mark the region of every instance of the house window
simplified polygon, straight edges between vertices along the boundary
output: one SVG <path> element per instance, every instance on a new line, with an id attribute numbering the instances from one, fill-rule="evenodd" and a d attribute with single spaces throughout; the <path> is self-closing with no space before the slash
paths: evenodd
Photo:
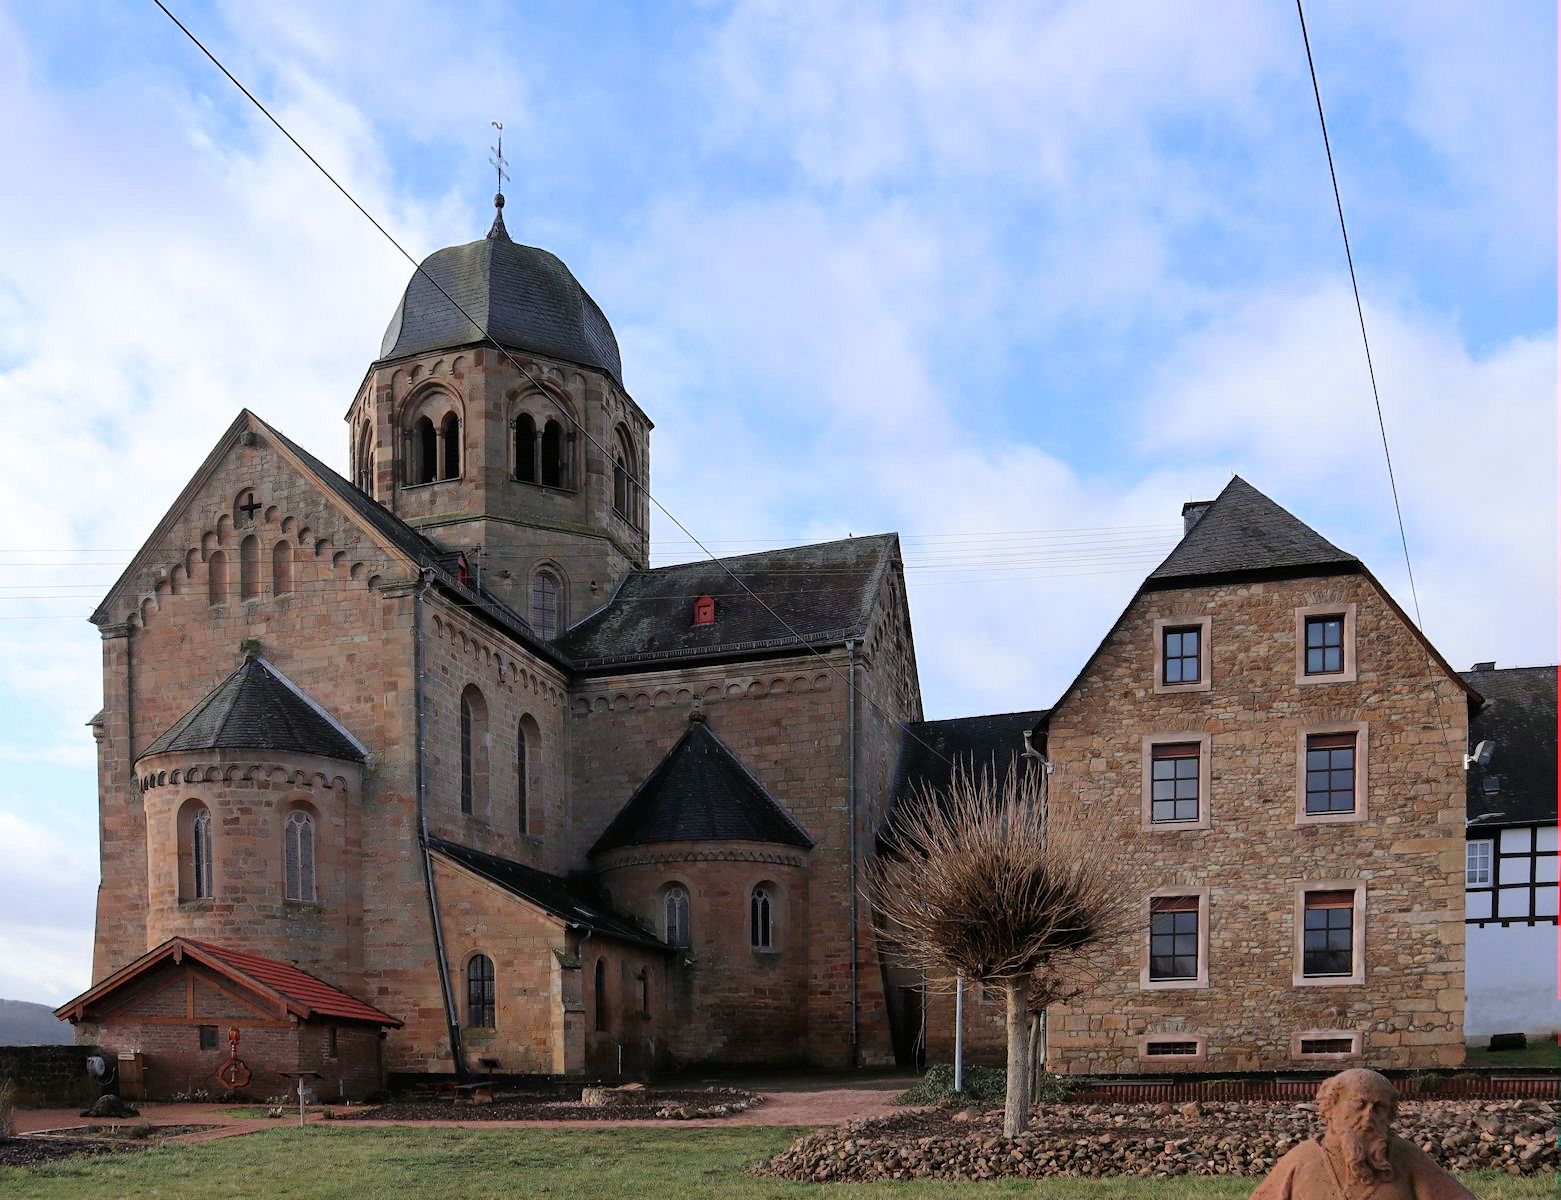
<path id="1" fill-rule="evenodd" d="M 1352 682 L 1357 679 L 1356 646 L 1356 605 L 1352 603 L 1324 603 L 1295 610 L 1296 666 L 1296 681 L 1298 685 Z"/>
<path id="2" fill-rule="evenodd" d="M 1198 743 L 1160 743 L 1153 746 L 1151 772 L 1151 819 L 1153 823 L 1198 821 L 1199 816 L 1200 786 L 1200 747 Z"/>
<path id="3" fill-rule="evenodd" d="M 1162 630 L 1162 682 L 1168 685 L 1199 682 L 1201 676 L 1201 649 L 1202 630 L 1198 627 L 1170 627 Z"/>
<path id="4" fill-rule="evenodd" d="M 1349 977 L 1355 973 L 1354 941 L 1355 929 L 1355 894 L 1352 890 L 1309 891 L 1305 896 L 1303 938 L 1302 975 L 1308 977 Z"/>
<path id="5" fill-rule="evenodd" d="M 285 900 L 313 903 L 316 899 L 315 860 L 315 833 L 313 817 L 301 810 L 295 810 L 287 816 L 285 828 L 284 895 Z"/>
<path id="6" fill-rule="evenodd" d="M 1338 674 L 1344 671 L 1344 618 L 1342 613 L 1307 617 L 1305 621 L 1305 673 L 1309 675 Z"/>
<path id="7" fill-rule="evenodd" d="M 212 853 L 212 822 L 210 810 L 202 807 L 193 815 L 191 836 L 193 884 L 192 899 L 210 899 L 214 896 Z"/>
<path id="8" fill-rule="evenodd" d="M 1299 1043 L 1299 1056 L 1310 1056 L 1348 1055 L 1354 1052 L 1355 1040 L 1347 1035 L 1339 1037 L 1324 1037 L 1302 1038 Z"/>
<path id="9" fill-rule="evenodd" d="M 673 885 L 667 889 L 664 898 L 665 937 L 668 945 L 679 948 L 687 948 L 690 944 L 689 911 L 689 892 L 680 885 Z"/>
<path id="10" fill-rule="evenodd" d="M 1466 886 L 1490 886 L 1492 882 L 1493 841 L 1489 839 L 1480 839 L 1466 842 Z"/>
<path id="11" fill-rule="evenodd" d="M 1144 1052 L 1146 1057 L 1162 1057 L 1181 1058 L 1197 1056 L 1197 1042 L 1191 1040 L 1155 1039 L 1146 1043 Z"/>
<path id="12" fill-rule="evenodd" d="M 1353 732 L 1308 735 L 1306 745 L 1305 812 L 1309 815 L 1353 812 L 1355 808 L 1357 735 Z"/>
<path id="13" fill-rule="evenodd" d="M 772 898 L 768 889 L 761 886 L 755 888 L 751 894 L 750 907 L 750 922 L 751 944 L 753 949 L 767 951 L 773 949 L 773 911 Z"/>
<path id="14" fill-rule="evenodd" d="M 327 1058 L 334 1059 L 339 1056 L 338 1035 L 338 1028 L 334 1025 L 326 1027 L 326 1044 L 325 1053 Z"/>
<path id="15" fill-rule="evenodd" d="M 200 1025 L 198 1029 L 198 1044 L 200 1050 L 215 1050 L 218 1046 L 218 1027 L 213 1025 Z"/>
<path id="16" fill-rule="evenodd" d="M 531 625 L 537 636 L 545 641 L 557 638 L 559 631 L 560 594 L 562 590 L 558 576 L 548 569 L 540 569 L 532 576 L 531 603 Z"/>
<path id="17" fill-rule="evenodd" d="M 1138 1048 L 1139 1059 L 1159 1062 L 1172 1061 L 1192 1062 L 1205 1060 L 1206 1055 L 1206 1040 L 1203 1034 L 1172 1033 L 1146 1034 L 1139 1039 Z"/>
<path id="18" fill-rule="evenodd" d="M 1153 981 L 1186 980 L 1196 979 L 1199 973 L 1199 902 L 1196 896 L 1167 897 L 1155 897 L 1151 903 L 1149 978 Z"/>
<path id="19" fill-rule="evenodd" d="M 605 1032 L 608 1028 L 608 1010 L 605 959 L 599 958 L 596 962 L 594 972 L 594 1026 L 596 1031 Z"/>
<path id="20" fill-rule="evenodd" d="M 476 954 L 467 962 L 467 1028 L 488 1029 L 496 1027 L 495 972 L 492 960 L 484 954 Z"/>

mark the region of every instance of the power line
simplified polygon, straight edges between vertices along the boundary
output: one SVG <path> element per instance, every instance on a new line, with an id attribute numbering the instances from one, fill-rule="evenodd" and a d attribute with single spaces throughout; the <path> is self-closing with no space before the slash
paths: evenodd
<path id="1" fill-rule="evenodd" d="M 1423 622 L 1413 573 L 1403 515 L 1398 494 L 1381 402 L 1365 323 L 1362 303 L 1342 206 L 1342 200 L 1325 119 L 1316 70 L 1311 49 L 1301 0 L 1296 0 L 1297 8 L 1336 205 L 1337 213 L 1346 256 L 1377 416 L 1381 438 L 1416 617 L 1416 624 L 1423 632 Z"/>

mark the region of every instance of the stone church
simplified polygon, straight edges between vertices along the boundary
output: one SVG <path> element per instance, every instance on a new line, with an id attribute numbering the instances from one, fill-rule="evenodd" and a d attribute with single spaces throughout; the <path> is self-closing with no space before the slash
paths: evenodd
<path id="1" fill-rule="evenodd" d="M 691 1063 L 795 1062 L 834 1067 L 893 1060 L 882 969 L 858 891 L 859 866 L 890 791 L 903 724 L 922 713 L 898 539 L 888 534 L 651 570 L 648 561 L 650 419 L 624 386 L 616 337 L 601 310 L 558 257 L 511 240 L 499 210 L 486 238 L 433 253 L 408 285 L 347 414 L 350 481 L 255 414 L 241 411 L 92 617 L 103 637 L 104 707 L 92 723 L 99 751 L 101 866 L 92 989 L 61 1009 L 87 1041 L 141 1049 L 152 1093 L 209 1085 L 237 1027 L 241 1060 L 280 1092 L 286 1071 L 316 1071 L 330 1094 L 372 1091 L 387 1072 L 624 1073 Z"/>
<path id="2" fill-rule="evenodd" d="M 85 1042 L 139 1052 L 151 1095 L 232 1081 L 272 1095 L 303 1073 L 330 1095 L 373 1092 L 392 1074 L 627 1074 L 698 1064 L 866 1065 L 948 1058 L 953 1024 L 947 993 L 881 953 L 860 890 L 862 867 L 898 807 L 947 779 L 953 764 L 1044 763 L 1052 813 L 1094 823 L 1114 844 L 1142 928 L 1080 995 L 1048 1012 L 1050 1068 L 1088 1073 L 1450 1067 L 1462 1058 L 1464 752 L 1481 695 L 1440 656 L 1366 567 L 1241 479 L 1184 512 L 1185 532 L 1051 709 L 924 723 L 899 541 L 892 533 L 654 569 L 648 565 L 650 419 L 626 390 L 611 325 L 562 261 L 507 235 L 500 209 L 486 238 L 435 252 L 409 282 L 347 414 L 350 481 L 250 411 L 239 414 L 92 617 L 103 635 L 104 703 L 98 718 L 101 872 L 92 988 L 60 1008 Z M 976 1057 L 1001 1052 L 999 1007 L 975 989 L 965 1044 Z"/>

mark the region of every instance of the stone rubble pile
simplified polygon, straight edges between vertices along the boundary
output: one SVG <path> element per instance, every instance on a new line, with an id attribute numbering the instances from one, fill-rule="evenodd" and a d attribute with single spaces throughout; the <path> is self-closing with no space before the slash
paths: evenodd
<path id="1" fill-rule="evenodd" d="M 1002 1136 L 1002 1110 L 923 1110 L 814 1132 L 753 1170 L 759 1175 L 813 1182 L 917 1179 L 969 1180 L 1060 1175 L 1090 1177 L 1206 1175 L 1262 1176 L 1291 1146 L 1322 1131 L 1315 1103 L 1205 1102 L 1180 1105 L 1060 1104 L 1037 1108 L 1030 1130 L 1012 1141 Z M 1402 1103 L 1393 1131 L 1423 1149 L 1450 1171 L 1497 1170 L 1518 1176 L 1557 1171 L 1558 1155 L 1555 1134 L 1561 1103 L 1526 1101 L 1419 1101 Z"/>

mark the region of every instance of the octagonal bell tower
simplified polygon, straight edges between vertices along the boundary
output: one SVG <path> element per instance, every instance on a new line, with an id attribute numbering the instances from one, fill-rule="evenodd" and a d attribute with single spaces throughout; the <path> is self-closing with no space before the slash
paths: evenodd
<path id="1" fill-rule="evenodd" d="M 649 420 L 624 388 L 617 339 L 600 308 L 556 255 L 512 241 L 504 225 L 502 193 L 492 225 L 484 239 L 443 249 L 426 258 L 407 286 L 347 417 L 353 480 L 366 494 L 450 551 L 463 553 L 482 585 L 527 617 L 539 636 L 550 639 L 607 600 L 623 575 L 648 563 Z"/>

